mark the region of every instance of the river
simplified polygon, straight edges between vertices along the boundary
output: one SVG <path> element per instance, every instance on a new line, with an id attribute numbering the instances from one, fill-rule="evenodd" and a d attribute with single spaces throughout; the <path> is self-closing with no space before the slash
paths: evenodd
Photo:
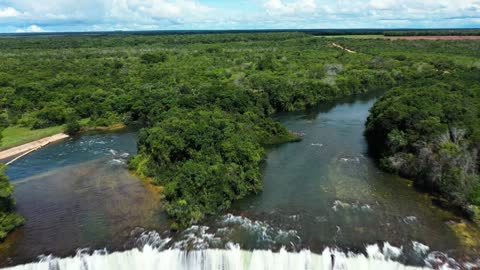
<path id="1" fill-rule="evenodd" d="M 474 266 L 479 249 L 478 228 L 452 213 L 434 205 L 432 196 L 414 190 L 410 181 L 381 172 L 367 153 L 367 146 L 363 136 L 364 124 L 376 97 L 364 96 L 344 100 L 303 112 L 280 114 L 275 117 L 291 130 L 306 133 L 302 142 L 282 145 L 269 150 L 264 167 L 264 192 L 235 203 L 229 211 L 179 233 L 173 233 L 168 230 L 169 222 L 162 209 L 160 191 L 139 180 L 127 171 L 126 160 L 136 152 L 136 132 L 128 132 L 86 135 L 51 145 L 28 156 L 9 167 L 7 172 L 15 186 L 15 195 L 18 210 L 27 220 L 26 225 L 14 233 L 0 246 L 2 266 L 34 262 L 14 269 L 261 269 L 402 269 L 443 266 L 466 268 Z M 457 235 L 461 228 L 462 236 Z"/>

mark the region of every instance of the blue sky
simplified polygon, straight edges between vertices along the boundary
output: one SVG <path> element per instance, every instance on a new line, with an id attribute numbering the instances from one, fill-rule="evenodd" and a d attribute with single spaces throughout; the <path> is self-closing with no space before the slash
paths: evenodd
<path id="1" fill-rule="evenodd" d="M 236 29 L 274 29 L 297 28 L 442 28 L 480 27 L 480 0 L 276 0 L 241 0 L 231 1 L 209 0 L 0 0 L 0 32 L 85 31 L 134 30 L 175 30 Z"/>

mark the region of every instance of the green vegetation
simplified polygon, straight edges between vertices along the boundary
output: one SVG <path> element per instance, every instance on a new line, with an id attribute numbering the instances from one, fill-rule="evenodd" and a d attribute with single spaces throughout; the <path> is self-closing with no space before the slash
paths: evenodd
<path id="1" fill-rule="evenodd" d="M 55 126 L 42 129 L 31 129 L 26 127 L 16 126 L 11 126 L 4 129 L 2 134 L 4 139 L 0 143 L 0 150 L 9 148 L 27 143 L 36 140 L 56 134 L 61 132 L 64 130 L 64 126 Z"/>
<path id="2" fill-rule="evenodd" d="M 92 36 L 51 36 L 6 38 L 0 39 L 0 115 L 7 126 L 31 129 L 66 125 L 70 133 L 76 133 L 79 126 L 109 126 L 116 123 L 137 124 L 141 126 L 138 155 L 131 160 L 130 167 L 141 176 L 152 180 L 154 184 L 165 186 L 166 210 L 176 220 L 174 227 L 183 227 L 230 206 L 233 201 L 261 190 L 260 165 L 264 157 L 264 146 L 300 139 L 269 117 L 275 112 L 300 110 L 346 96 L 410 85 L 417 87 L 440 84 L 436 88 L 459 89 L 459 94 L 467 89 L 474 92 L 479 72 L 480 43 L 473 41 L 444 42 L 436 41 L 395 42 L 377 39 L 339 38 L 327 39 L 300 33 L 254 33 L 179 35 L 137 35 L 119 34 Z M 400 146 L 410 143 L 399 130 L 389 136 Z M 359 53 L 352 54 L 331 45 L 332 41 Z M 445 144 L 441 150 L 456 154 L 456 148 Z M 456 172 L 452 171 L 452 179 L 456 179 Z"/>
<path id="3" fill-rule="evenodd" d="M 12 197 L 13 191 L 13 185 L 9 182 L 8 178 L 5 174 L 5 166 L 0 163 L 0 241 L 3 241 L 9 232 L 18 227 L 24 224 L 24 219 L 18 215 L 13 212 L 14 201 Z M 2 139 L 1 132 L 4 126 L 0 126 L 0 142 Z"/>
<path id="4" fill-rule="evenodd" d="M 98 122 L 92 121 L 88 118 L 79 120 L 76 118 L 66 119 L 66 123 L 62 125 L 49 127 L 40 129 L 33 129 L 28 127 L 16 126 L 11 126 L 4 129 L 2 134 L 3 139 L 0 143 L 0 150 L 4 150 L 50 136 L 64 132 L 70 135 L 75 135 L 79 133 L 93 131 L 108 131 L 122 129 L 126 126 L 121 122 L 109 122 L 103 123 L 99 126 L 97 126 Z"/>
<path id="5" fill-rule="evenodd" d="M 480 205 L 479 151 L 480 147 L 480 79 L 477 70 L 464 70 L 461 75 L 453 75 L 446 78 L 426 79 L 420 82 L 399 87 L 386 93 L 373 107 L 367 123 L 366 135 L 373 153 L 380 158 L 380 164 L 385 169 L 415 179 L 417 185 L 430 191 L 435 191 L 447 198 L 451 204 L 466 208 L 470 204 Z"/>
<path id="6" fill-rule="evenodd" d="M 81 129 L 81 126 L 78 120 L 76 119 L 69 119 L 66 124 L 65 133 L 69 135 L 75 135 L 79 133 Z"/>
<path id="7" fill-rule="evenodd" d="M 384 34 L 386 36 L 476 36 L 480 35 L 480 30 L 478 29 L 441 29 L 437 30 L 415 30 L 393 31 L 385 31 Z"/>
<path id="8" fill-rule="evenodd" d="M 191 110 L 171 110 L 152 128 L 143 130 L 140 135 L 140 154 L 132 160 L 131 165 L 143 175 L 152 176 L 155 182 L 165 186 L 165 194 L 167 201 L 167 212 L 178 221 L 180 225 L 184 225 L 199 221 L 207 214 L 213 214 L 219 210 L 226 209 L 230 206 L 231 201 L 261 190 L 261 178 L 258 166 L 264 154 L 263 149 L 259 143 L 270 133 L 265 132 L 255 121 L 267 121 L 252 113 L 240 114 L 227 114 L 221 110 L 216 108 L 212 110 L 195 109 Z M 274 125 L 273 121 L 267 124 Z"/>

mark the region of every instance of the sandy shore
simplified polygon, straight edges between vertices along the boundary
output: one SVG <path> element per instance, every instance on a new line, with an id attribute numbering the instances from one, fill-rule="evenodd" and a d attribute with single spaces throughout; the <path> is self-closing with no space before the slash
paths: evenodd
<path id="1" fill-rule="evenodd" d="M 24 153 L 28 153 L 40 148 L 50 143 L 64 139 L 69 137 L 68 135 L 63 133 L 60 133 L 55 135 L 43 138 L 32 142 L 15 147 L 2 151 L 0 151 L 0 160 L 2 160 L 19 155 Z"/>

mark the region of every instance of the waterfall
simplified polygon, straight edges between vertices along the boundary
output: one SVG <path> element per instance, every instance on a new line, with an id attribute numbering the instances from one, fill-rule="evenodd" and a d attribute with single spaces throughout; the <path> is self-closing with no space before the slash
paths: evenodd
<path id="1" fill-rule="evenodd" d="M 368 255 L 345 253 L 329 249 L 325 249 L 322 254 L 315 254 L 307 250 L 296 253 L 288 252 L 282 249 L 279 253 L 265 250 L 244 251 L 237 247 L 229 249 L 209 249 L 192 251 L 188 252 L 178 249 L 161 250 L 147 245 L 142 250 L 136 249 L 108 254 L 97 252 L 90 254 L 79 254 L 73 257 L 60 259 L 49 256 L 44 258 L 39 262 L 7 268 L 13 270 L 286 270 L 344 270 L 353 269 L 358 270 L 419 269 L 423 268 L 402 265 L 401 263 L 390 260 L 389 256 L 376 249 L 370 249 Z"/>

